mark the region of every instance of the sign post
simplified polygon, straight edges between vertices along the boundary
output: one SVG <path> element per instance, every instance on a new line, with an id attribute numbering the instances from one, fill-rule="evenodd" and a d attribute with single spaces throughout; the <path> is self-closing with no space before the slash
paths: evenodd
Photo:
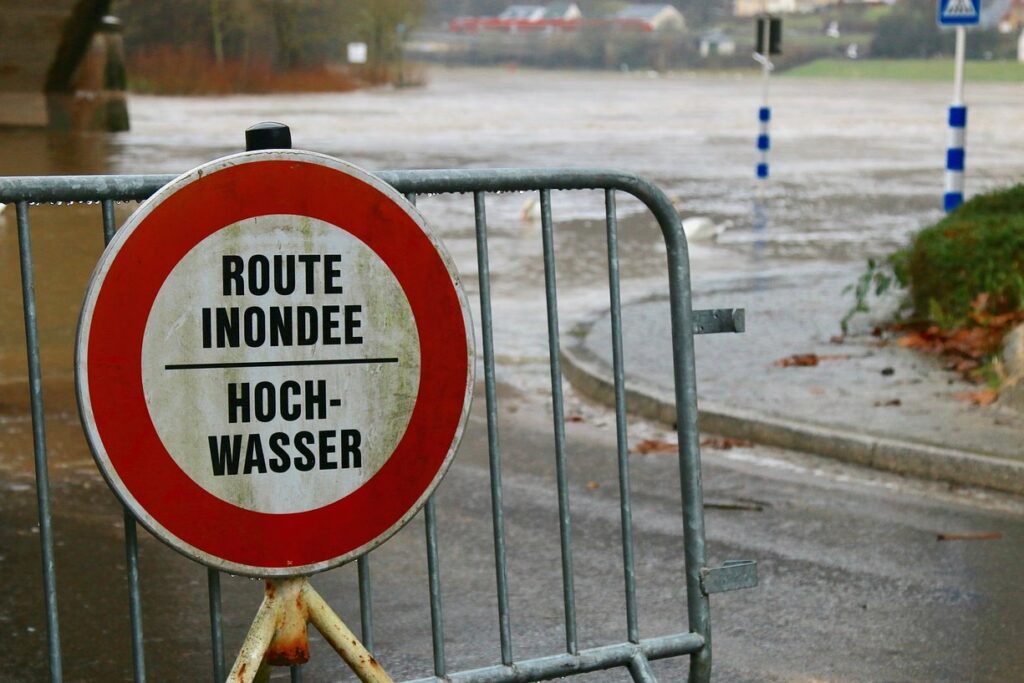
<path id="1" fill-rule="evenodd" d="M 451 463 L 468 415 L 474 376 L 474 340 L 467 301 L 452 261 L 415 208 L 383 181 L 345 162 L 310 152 L 277 149 L 243 153 L 215 160 L 180 176 L 148 199 L 114 237 L 98 263 L 86 294 L 76 348 L 76 383 L 84 430 L 101 472 L 122 502 L 154 535 L 183 554 L 218 570 L 269 579 L 264 612 L 289 611 L 291 621 L 301 621 L 301 647 L 287 644 L 281 627 L 257 638 L 271 663 L 297 663 L 309 658 L 304 639 L 306 620 L 337 635 L 340 622 L 304 578 L 360 557 L 399 530 L 426 501 Z M 271 127 L 255 131 L 256 137 L 287 138 Z M 282 590 L 295 592 L 300 601 L 274 599 Z M 256 670 L 244 667 L 234 680 L 251 680 Z"/>
<path id="2" fill-rule="evenodd" d="M 769 176 L 769 162 L 771 109 L 769 105 L 769 84 L 770 74 L 774 67 L 770 55 L 781 54 L 781 20 L 767 13 L 767 1 L 763 3 L 765 11 L 756 21 L 755 45 L 753 57 L 762 67 L 762 99 L 758 114 L 759 124 L 759 132 L 757 138 L 758 160 L 755 167 L 755 173 L 758 180 L 766 181 Z"/>
<path id="3" fill-rule="evenodd" d="M 980 0 L 938 0 L 938 10 L 937 17 L 939 25 L 943 27 L 954 26 L 956 32 L 953 100 L 949 110 L 948 124 L 950 129 L 946 160 L 945 192 L 943 201 L 944 211 L 951 212 L 963 203 L 964 190 L 967 108 L 963 98 L 966 27 L 979 25 L 981 12 Z"/>

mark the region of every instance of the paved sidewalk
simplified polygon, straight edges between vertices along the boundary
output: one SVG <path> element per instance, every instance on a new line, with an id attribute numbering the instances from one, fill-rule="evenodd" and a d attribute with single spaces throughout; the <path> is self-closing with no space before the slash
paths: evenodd
<path id="1" fill-rule="evenodd" d="M 701 430 L 834 457 L 897 472 L 1024 494 L 1024 416 L 997 403 L 983 408 L 955 398 L 953 394 L 978 390 L 941 367 L 936 359 L 881 342 L 870 334 L 872 321 L 861 317 L 842 345 L 829 342 L 839 331 L 838 321 L 853 300 L 841 291 L 855 279 L 859 271 L 848 266 L 822 269 L 820 265 L 770 275 L 695 284 L 695 308 L 746 308 L 746 333 L 698 336 L 695 343 Z M 628 410 L 668 422 L 674 421 L 668 296 L 658 295 L 623 306 Z M 567 376 L 578 389 L 596 399 L 612 403 L 611 334 L 608 313 L 581 324 L 563 354 Z M 813 367 L 780 367 L 775 360 L 810 352 L 824 358 Z"/>

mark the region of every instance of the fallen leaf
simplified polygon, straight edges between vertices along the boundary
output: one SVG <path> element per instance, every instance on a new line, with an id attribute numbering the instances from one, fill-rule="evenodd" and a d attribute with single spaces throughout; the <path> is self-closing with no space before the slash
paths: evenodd
<path id="1" fill-rule="evenodd" d="M 941 533 L 937 534 L 937 541 L 983 540 L 999 540 L 1003 537 L 1001 532 L 964 532 L 960 533 Z"/>
<path id="2" fill-rule="evenodd" d="M 829 344 L 840 345 L 845 342 L 845 335 L 837 335 L 830 337 Z"/>
<path id="3" fill-rule="evenodd" d="M 634 446 L 633 452 L 640 454 L 678 452 L 678 444 L 656 439 L 644 439 Z"/>
<path id="4" fill-rule="evenodd" d="M 720 450 L 728 450 L 737 447 L 748 447 L 753 444 L 749 441 L 742 439 L 727 437 L 708 437 L 700 441 L 700 446 Z"/>
<path id="5" fill-rule="evenodd" d="M 953 370 L 961 373 L 965 373 L 978 368 L 980 365 L 979 361 L 974 359 L 964 359 L 954 364 Z"/>
<path id="6" fill-rule="evenodd" d="M 877 407 L 901 406 L 901 400 L 897 398 L 884 401 L 875 401 L 873 405 Z"/>
<path id="7" fill-rule="evenodd" d="M 601 485 L 597 482 L 592 480 L 586 483 L 586 486 L 588 490 L 597 490 L 600 486 Z"/>
<path id="8" fill-rule="evenodd" d="M 584 417 L 581 415 L 571 415 L 566 417 L 566 422 L 573 423 L 581 423 L 585 421 Z"/>
<path id="9" fill-rule="evenodd" d="M 807 353 L 805 354 L 796 354 L 776 361 L 772 364 L 779 367 L 810 367 L 818 365 L 820 361 L 841 360 L 846 360 L 850 358 L 850 354 L 825 354 L 821 355 L 813 353 Z"/>
<path id="10" fill-rule="evenodd" d="M 812 353 L 806 354 L 797 354 L 774 361 L 773 365 L 780 367 L 810 367 L 818 365 L 819 361 L 819 355 Z"/>
<path id="11" fill-rule="evenodd" d="M 980 406 L 987 406 L 995 402 L 998 397 L 998 392 L 993 389 L 983 389 L 983 390 L 972 392 L 958 392 L 953 394 L 953 398 Z"/>
<path id="12" fill-rule="evenodd" d="M 924 333 L 917 333 L 916 332 L 903 335 L 897 341 L 897 345 L 903 348 L 910 348 L 928 351 L 937 351 L 941 343 L 937 340 L 935 336 Z"/>

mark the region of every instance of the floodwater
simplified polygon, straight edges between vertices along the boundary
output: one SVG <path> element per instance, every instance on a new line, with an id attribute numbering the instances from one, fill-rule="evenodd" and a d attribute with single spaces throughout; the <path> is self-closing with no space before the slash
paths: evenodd
<path id="1" fill-rule="evenodd" d="M 605 167 L 632 171 L 653 180 L 675 201 L 683 216 L 706 216 L 726 228 L 714 247 L 693 244 L 694 277 L 750 267 L 756 270 L 791 259 L 848 260 L 886 252 L 903 243 L 911 232 L 940 216 L 949 84 L 773 79 L 770 96 L 773 105 L 771 181 L 759 185 L 753 176 L 760 81 L 755 77 L 437 69 L 424 89 L 383 89 L 345 94 L 209 98 L 133 97 L 131 103 L 133 131 L 118 135 L 61 136 L 32 131 L 0 131 L 0 173 L 177 173 L 243 147 L 243 128 L 262 120 L 279 120 L 291 125 L 295 146 L 340 157 L 370 170 L 460 167 Z M 66 343 L 73 331 L 80 295 L 99 248 L 98 212 L 77 207 L 72 210 L 39 208 L 37 221 L 48 225 L 35 233 L 44 338 Z M 1024 95 L 1016 84 L 969 84 L 968 194 L 1004 185 L 1024 175 L 1024 127 L 1019 124 Z M 606 304 L 602 197 L 597 192 L 556 193 L 552 204 L 558 239 L 560 296 L 572 309 Z M 529 214 L 527 195 L 489 197 L 490 249 L 496 296 L 507 304 L 512 337 L 520 316 L 534 315 L 540 262 L 539 225 Z M 620 219 L 634 218 L 621 235 L 626 295 L 658 287 L 664 262 L 658 233 L 641 205 L 624 197 L 619 203 Z M 419 205 L 469 281 L 477 273 L 470 197 L 422 198 Z M 14 311 L 18 300 L 13 210 L 0 219 L 1 307 Z M 22 365 L 17 324 L 0 331 L 0 377 L 21 375 Z M 543 352 L 543 335 L 524 339 L 505 352 L 514 358 Z M 51 361 L 69 369 L 55 354 Z"/>
<path id="2" fill-rule="evenodd" d="M 266 119 L 291 125 L 295 147 L 331 154 L 371 170 L 460 167 L 607 167 L 635 172 L 656 182 L 675 201 L 683 216 L 706 216 L 726 228 L 717 242 L 690 245 L 695 287 L 705 278 L 766 272 L 795 261 L 831 264 L 885 252 L 904 242 L 912 231 L 940 217 L 949 84 L 773 79 L 772 179 L 760 188 L 753 178 L 760 82 L 752 77 L 437 69 L 424 89 L 382 89 L 338 95 L 130 99 L 133 131 L 117 135 L 65 135 L 0 128 L 0 174 L 178 173 L 218 156 L 242 150 L 244 127 Z M 58 566 L 67 653 L 77 680 L 105 680 L 124 675 L 127 652 L 119 509 L 97 475 L 81 437 L 71 388 L 73 339 L 82 292 L 103 245 L 98 206 L 31 208 L 58 545 Z M 0 499 L 0 568 L 30 577 L 25 588 L 0 596 L 0 623 L 13 636 L 7 652 L 39 653 L 43 642 L 27 399 L 17 239 L 12 206 L 0 216 L 0 477 L 4 492 Z M 530 195 L 489 196 L 487 208 L 499 381 L 516 396 L 538 396 L 548 381 L 540 227 L 530 210 Z M 209 655 L 188 650 L 197 640 L 183 631 L 205 630 L 203 576 L 143 534 L 143 575 L 162 577 L 145 585 L 151 665 L 169 681 L 206 666 Z M 603 198 L 597 191 L 553 196 L 560 310 L 564 334 L 581 315 L 608 305 Z M 968 195 L 1024 178 L 1024 94 L 1019 85 L 969 84 Z M 657 228 L 638 202 L 620 198 L 623 293 L 628 300 L 665 287 L 664 254 Z M 476 304 L 476 261 L 471 197 L 420 197 L 419 206 L 452 253 Z M 0 671 L 0 679 L 36 680 L 44 671 L 38 657 L 19 655 Z M 238 639 L 259 592 L 245 582 L 230 595 L 245 595 L 247 607 L 228 615 L 228 635 Z M 120 613 L 113 621 L 84 622 L 82 614 Z M 401 542 L 385 547 L 406 562 Z M 117 214 L 123 219 L 135 206 L 121 205 Z M 176 651 L 191 661 L 175 664 Z M 351 595 L 351 575 L 341 584 Z"/>

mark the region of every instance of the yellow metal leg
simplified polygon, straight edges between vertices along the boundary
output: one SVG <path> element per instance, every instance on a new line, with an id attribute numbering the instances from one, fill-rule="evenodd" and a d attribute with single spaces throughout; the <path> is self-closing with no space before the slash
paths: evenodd
<path id="1" fill-rule="evenodd" d="M 254 683 L 259 669 L 266 664 L 282 666 L 303 663 L 309 659 L 307 623 L 312 623 L 316 627 L 363 683 L 392 683 L 392 679 L 338 616 L 312 587 L 305 577 L 267 581 L 265 596 L 228 677 L 227 683 Z"/>

